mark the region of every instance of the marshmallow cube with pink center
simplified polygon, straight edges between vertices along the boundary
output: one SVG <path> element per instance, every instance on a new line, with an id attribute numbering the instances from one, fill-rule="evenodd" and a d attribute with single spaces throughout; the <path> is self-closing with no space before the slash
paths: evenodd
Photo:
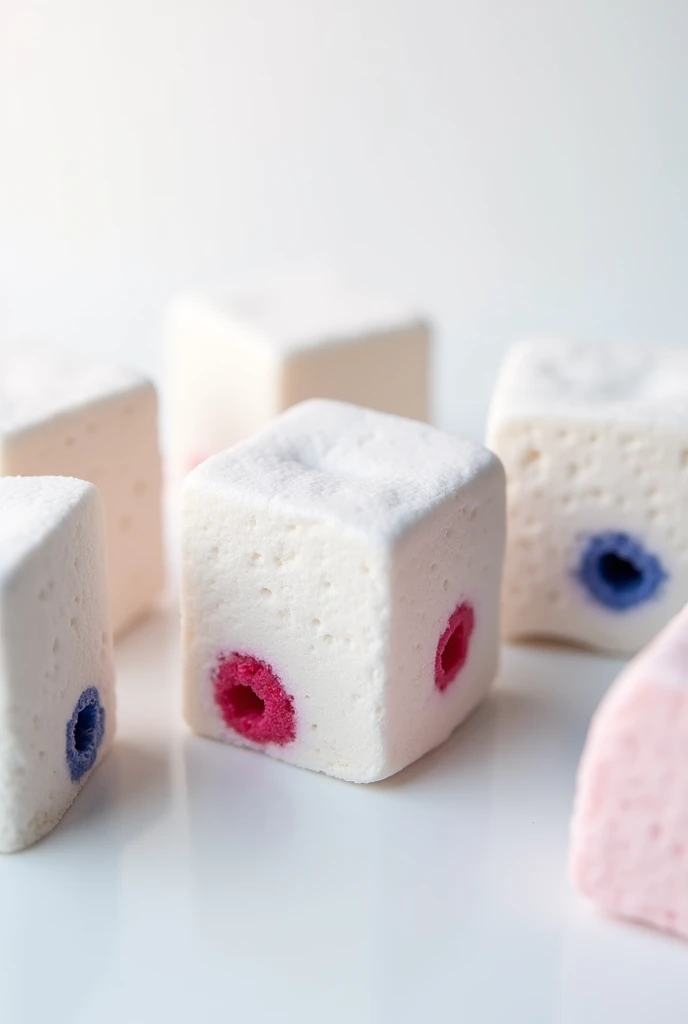
<path id="1" fill-rule="evenodd" d="M 135 371 L 121 366 L 56 356 L 46 353 L 33 353 L 11 360 L 0 371 L 0 476 L 64 476 L 87 480 L 98 487 L 105 505 L 110 603 L 114 632 L 119 635 L 145 615 L 154 604 L 164 584 L 161 501 L 162 474 L 158 440 L 156 390 L 150 382 Z"/>
<path id="2" fill-rule="evenodd" d="M 176 476 L 182 476 L 202 460 L 251 435 L 288 407 L 310 398 L 325 398 L 351 402 L 390 413 L 424 420 L 428 418 L 430 332 L 425 319 L 410 305 L 376 294 L 327 272 L 301 272 L 249 281 L 230 294 L 187 295 L 174 302 L 168 317 L 168 348 L 171 440 Z"/>
<path id="3" fill-rule="evenodd" d="M 186 479 L 183 496 L 183 657 L 186 718 L 196 733 L 265 751 L 276 758 L 352 781 L 370 782 L 390 776 L 445 740 L 486 694 L 498 666 L 499 596 L 505 529 L 505 486 L 501 464 L 488 450 L 416 422 L 333 401 L 314 400 L 295 406 L 258 435 L 205 462 Z"/>
<path id="4" fill-rule="evenodd" d="M 607 912 L 688 937 L 688 605 L 651 644 L 626 667 L 601 704 L 593 720 L 580 765 L 571 836 L 571 861 L 573 880 L 579 889 Z"/>
<path id="5" fill-rule="evenodd" d="M 61 477 L 14 477 L 0 479 L 0 852 L 13 852 L 27 847 L 49 832 L 58 822 L 111 745 L 115 727 L 114 666 L 107 591 L 105 533 L 102 501 L 95 487 L 83 481 Z"/>

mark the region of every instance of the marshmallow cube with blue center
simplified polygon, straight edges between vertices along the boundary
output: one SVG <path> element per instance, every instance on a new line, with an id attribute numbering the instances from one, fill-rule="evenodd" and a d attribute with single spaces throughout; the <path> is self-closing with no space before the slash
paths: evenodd
<path id="1" fill-rule="evenodd" d="M 508 638 L 551 637 L 611 652 L 633 653 L 647 643 L 688 600 L 688 362 L 688 352 L 542 340 L 516 345 L 506 357 L 493 398 L 486 444 L 500 456 L 507 472 L 508 536 L 503 602 L 504 631 Z"/>
<path id="2" fill-rule="evenodd" d="M 168 349 L 171 441 L 175 476 L 182 476 L 200 462 L 266 426 L 272 418 L 293 405 L 312 397 L 347 401 L 397 415 L 424 420 L 428 419 L 430 330 L 424 317 L 413 307 L 351 283 L 332 273 L 318 271 L 290 273 L 246 282 L 231 293 L 190 294 L 179 298 L 171 307 L 168 320 Z"/>
<path id="3" fill-rule="evenodd" d="M 205 462 L 188 476 L 183 493 L 183 663 L 186 718 L 196 733 L 264 751 L 277 758 L 355 782 L 372 782 L 393 774 L 445 740 L 486 694 L 498 666 L 499 600 L 505 528 L 505 484 L 500 460 L 483 448 L 417 422 L 333 401 L 312 400 L 293 407 L 256 436 Z"/>
<path id="4" fill-rule="evenodd" d="M 115 723 L 113 658 L 107 587 L 104 516 L 100 496 L 92 484 L 69 478 L 0 478 L 0 852 L 14 852 L 33 844 L 56 825 L 111 744 Z"/>

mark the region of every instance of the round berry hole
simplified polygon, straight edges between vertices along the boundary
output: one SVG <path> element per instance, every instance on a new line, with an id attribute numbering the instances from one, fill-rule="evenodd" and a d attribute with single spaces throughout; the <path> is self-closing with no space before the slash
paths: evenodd
<path id="1" fill-rule="evenodd" d="M 234 718 L 241 719 L 258 716 L 262 716 L 265 710 L 265 703 L 255 692 L 250 686 L 239 684 L 229 688 L 226 696 L 228 704 L 231 708 L 231 713 Z"/>
<path id="2" fill-rule="evenodd" d="M 666 573 L 659 559 L 645 548 L 642 542 L 622 532 L 607 531 L 590 537 L 582 556 L 577 576 L 591 598 L 611 611 L 624 611 L 639 605 L 654 597 L 666 578 Z"/>
<path id="3" fill-rule="evenodd" d="M 66 727 L 66 758 L 72 781 L 78 781 L 95 763 L 105 730 L 105 710 L 102 705 L 98 691 L 95 687 L 89 687 L 81 693 Z"/>
<path id="4" fill-rule="evenodd" d="M 228 727 L 242 736 L 256 743 L 286 745 L 296 738 L 296 717 L 293 698 L 286 690 L 278 676 L 268 664 L 251 656 L 234 653 L 220 658 L 214 674 L 213 684 L 215 701 L 224 722 Z"/>
<path id="5" fill-rule="evenodd" d="M 438 644 L 435 662 L 435 685 L 442 692 L 455 679 L 467 661 L 471 637 L 475 626 L 475 615 L 473 607 L 470 603 L 464 602 L 455 609 L 451 616 Z"/>
<path id="6" fill-rule="evenodd" d="M 599 561 L 599 570 L 601 578 L 611 587 L 617 590 L 624 590 L 638 587 L 641 583 L 643 576 L 642 570 L 628 560 L 613 553 L 602 555 Z"/>

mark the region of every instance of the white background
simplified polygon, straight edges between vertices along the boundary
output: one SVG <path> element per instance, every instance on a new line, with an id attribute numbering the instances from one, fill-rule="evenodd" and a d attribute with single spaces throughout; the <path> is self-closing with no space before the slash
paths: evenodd
<path id="1" fill-rule="evenodd" d="M 497 362 L 507 342 L 530 332 L 685 343 L 687 326 L 688 183 L 688 4 L 679 0 L 258 0 L 0 0 L 0 337 L 34 333 L 79 347 L 112 353 L 135 346 L 143 365 L 155 367 L 161 310 L 170 295 L 189 282 L 323 262 L 422 303 L 435 317 L 441 334 L 437 413 L 444 425 L 471 431 L 482 417 Z"/>
<path id="2" fill-rule="evenodd" d="M 686 343 L 688 5 L 682 0 L 541 0 L 330 0 L 0 0 L 0 335 L 6 348 L 26 334 L 160 368 L 160 315 L 169 296 L 191 282 L 322 262 L 423 304 L 436 318 L 440 340 L 436 378 L 438 420 L 479 437 L 494 370 L 507 343 L 528 333 Z M 366 788 L 350 786 L 189 736 L 179 717 L 176 621 L 173 613 L 153 620 L 119 646 L 121 728 L 117 747 L 54 834 L 25 855 L 0 860 L 0 1018 L 4 1024 L 223 1021 L 383 1024 L 454 1020 L 467 1024 L 684 1024 L 688 1016 L 688 948 L 675 940 L 603 920 L 566 883 L 567 830 L 575 772 L 589 717 L 619 663 L 548 649 L 508 648 L 495 695 L 444 747 L 390 781 Z"/>

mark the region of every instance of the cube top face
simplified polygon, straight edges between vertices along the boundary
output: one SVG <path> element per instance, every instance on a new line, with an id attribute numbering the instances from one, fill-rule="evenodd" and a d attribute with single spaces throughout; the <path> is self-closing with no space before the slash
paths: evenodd
<path id="1" fill-rule="evenodd" d="M 223 323 L 238 336 L 265 345 L 277 355 L 286 355 L 335 343 L 395 332 L 412 330 L 424 326 L 422 317 L 412 308 L 389 299 L 368 293 L 327 272 L 288 274 L 249 284 L 232 296 L 203 298 L 195 297 L 179 300 L 172 316 L 200 318 Z"/>
<path id="2" fill-rule="evenodd" d="M 90 495 L 95 494 L 95 488 L 90 484 L 80 480 L 61 477 L 0 477 L 0 582 L 10 577 L 22 563 L 25 557 L 34 551 L 72 512 L 81 503 Z"/>
<path id="3" fill-rule="evenodd" d="M 25 357 L 13 359 L 3 366 L 0 382 L 0 434 L 7 436 L 29 430 L 51 419 L 97 402 L 143 388 L 149 388 L 150 384 L 144 377 L 126 367 L 113 364 L 92 363 L 87 360 L 32 353 Z"/>
<path id="4" fill-rule="evenodd" d="M 481 476 L 502 471 L 495 456 L 480 446 L 446 434 L 424 424 L 338 402 L 314 399 L 292 407 L 256 436 L 207 461 L 189 476 L 187 489 L 206 489 L 239 497 L 243 495 L 275 514 L 296 516 L 303 520 L 333 522 L 340 528 L 385 547 L 396 542 L 402 534 L 450 496 L 470 487 Z"/>
<path id="5" fill-rule="evenodd" d="M 111 744 L 114 728 L 114 670 L 107 590 L 103 504 L 95 487 L 82 481 L 65 478 L 0 478 L 0 850 L 10 852 L 30 845 L 51 829 L 72 802 L 89 773 Z"/>
<path id="6" fill-rule="evenodd" d="M 674 426 L 688 430 L 688 352 L 668 349 L 654 352 L 628 346 L 543 340 L 514 345 L 504 361 L 493 399 L 490 418 L 490 432 L 496 430 L 505 422 L 527 418 L 565 418 Z"/>
<path id="7" fill-rule="evenodd" d="M 352 781 L 369 782 L 391 775 L 444 740 L 484 695 L 495 674 L 498 654 L 499 593 L 504 542 L 504 477 L 499 461 L 484 450 L 415 423 L 339 403 L 312 401 L 290 410 L 260 436 L 206 462 L 189 476 L 184 490 L 182 607 L 186 717 L 198 733 L 268 751 L 272 756 Z"/>

